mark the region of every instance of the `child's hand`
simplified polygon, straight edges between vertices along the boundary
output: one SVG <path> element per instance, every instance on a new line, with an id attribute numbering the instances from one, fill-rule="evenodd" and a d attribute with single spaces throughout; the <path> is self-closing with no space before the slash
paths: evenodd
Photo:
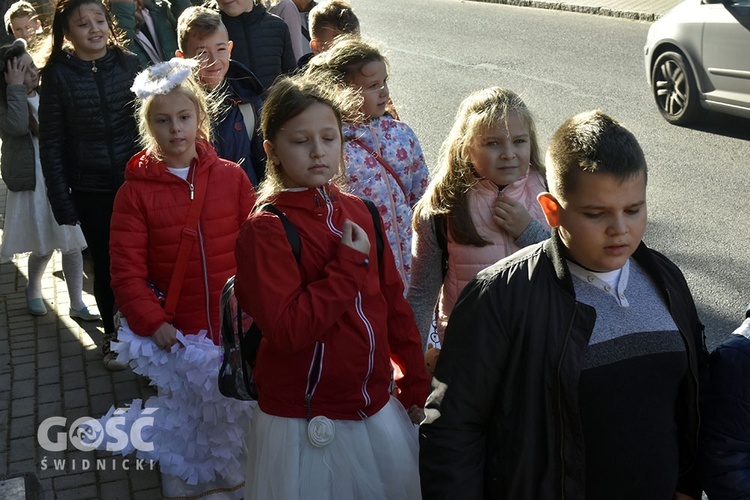
<path id="1" fill-rule="evenodd" d="M 412 405 L 407 412 L 412 422 L 417 425 L 421 424 L 425 417 L 424 409 L 419 407 L 416 405 Z"/>
<path id="2" fill-rule="evenodd" d="M 493 219 L 496 224 L 507 233 L 515 239 L 522 234 L 531 221 L 531 217 L 525 207 L 520 203 L 506 197 L 501 193 L 499 193 L 493 211 Z"/>
<path id="3" fill-rule="evenodd" d="M 21 61 L 20 58 L 16 57 L 9 60 L 5 70 L 5 80 L 8 85 L 20 84 L 23 85 L 26 71 L 26 64 Z"/>
<path id="4" fill-rule="evenodd" d="M 156 330 L 152 336 L 152 340 L 161 348 L 166 350 L 167 352 L 171 352 L 171 347 L 177 343 L 176 330 L 172 325 L 165 322 Z"/>
<path id="5" fill-rule="evenodd" d="M 368 255 L 370 250 L 370 243 L 367 234 L 362 228 L 352 221 L 347 219 L 344 224 L 343 230 L 343 234 L 341 238 L 341 244 Z"/>

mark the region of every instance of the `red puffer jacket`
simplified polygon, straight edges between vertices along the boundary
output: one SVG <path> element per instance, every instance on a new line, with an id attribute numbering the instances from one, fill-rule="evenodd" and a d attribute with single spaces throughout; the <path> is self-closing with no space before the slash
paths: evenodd
<path id="1" fill-rule="evenodd" d="M 128 163 L 123 184 L 116 196 L 111 224 L 110 254 L 111 258 L 111 285 L 119 308 L 134 333 L 151 336 L 165 320 L 166 316 L 149 284 L 166 294 L 169 286 L 190 203 L 191 186 L 188 181 L 205 178 L 201 174 L 202 169 L 208 169 L 208 185 L 198 228 L 199 237 L 193 245 L 172 324 L 184 333 L 194 333 L 207 328 L 215 343 L 219 342 L 219 307 L 221 291 L 227 279 L 236 272 L 234 249 L 238 231 L 254 204 L 255 194 L 245 172 L 234 163 L 218 158 L 214 149 L 206 143 L 197 143 L 198 158 L 194 159 L 186 181 L 168 171 L 166 165 L 144 150 L 134 156 Z"/>

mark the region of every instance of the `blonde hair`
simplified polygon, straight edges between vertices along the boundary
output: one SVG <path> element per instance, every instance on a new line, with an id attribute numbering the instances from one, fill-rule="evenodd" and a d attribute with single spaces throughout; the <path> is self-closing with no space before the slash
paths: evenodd
<path id="1" fill-rule="evenodd" d="M 142 147 L 148 149 L 159 158 L 162 158 L 161 150 L 152 133 L 149 124 L 149 117 L 154 100 L 160 96 L 178 93 L 186 97 L 195 105 L 197 116 L 198 126 L 196 140 L 204 140 L 210 142 L 212 138 L 212 119 L 219 109 L 220 103 L 216 102 L 216 96 L 206 93 L 198 82 L 194 73 L 165 94 L 153 94 L 146 97 L 136 99 L 136 115 L 138 120 L 139 142 Z"/>
<path id="2" fill-rule="evenodd" d="M 304 112 L 311 104 L 318 103 L 323 104 L 331 108 L 336 118 L 342 146 L 339 162 L 339 170 L 333 181 L 339 181 L 344 175 L 342 124 L 342 116 L 353 113 L 350 109 L 353 101 L 357 107 L 357 101 L 354 97 L 355 93 L 352 89 L 340 89 L 320 84 L 319 82 L 304 75 L 300 75 L 292 77 L 280 77 L 269 89 L 267 98 L 264 103 L 260 119 L 260 128 L 265 140 L 273 142 L 285 123 Z M 266 176 L 259 186 L 257 206 L 270 201 L 285 188 L 283 177 L 283 165 L 276 164 L 268 157 L 266 167 Z"/>
<path id="3" fill-rule="evenodd" d="M 523 100 L 511 90 L 499 87 L 490 87 L 473 93 L 463 100 L 459 107 L 454 123 L 447 137 L 441 146 L 437 170 L 424 195 L 415 207 L 413 219 L 415 223 L 421 219 L 440 214 L 446 216 L 449 233 L 457 243 L 484 246 L 488 244 L 478 233 L 471 218 L 467 199 L 467 195 L 479 180 L 470 158 L 470 154 L 483 131 L 500 123 L 507 124 L 508 116 L 513 113 L 520 117 L 529 130 L 530 150 L 530 167 L 544 176 L 544 166 L 532 115 Z"/>

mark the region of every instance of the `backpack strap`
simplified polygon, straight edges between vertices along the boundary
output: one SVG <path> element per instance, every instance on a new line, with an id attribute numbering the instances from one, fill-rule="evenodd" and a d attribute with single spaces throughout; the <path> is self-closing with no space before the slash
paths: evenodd
<path id="1" fill-rule="evenodd" d="M 289 243 L 298 266 L 300 264 L 301 254 L 301 242 L 299 234 L 297 230 L 285 215 L 276 207 L 271 203 L 266 203 L 260 207 L 260 211 L 270 212 L 278 217 L 281 221 L 283 226 Z"/>
<path id="2" fill-rule="evenodd" d="M 382 224 L 379 211 L 375 204 L 370 200 L 361 198 L 371 215 L 373 222 L 376 241 L 376 248 L 379 267 L 382 267 L 382 259 L 384 247 L 384 240 L 382 232 Z"/>
<path id="3" fill-rule="evenodd" d="M 441 264 L 443 281 L 445 279 L 448 268 L 448 257 L 447 218 L 447 214 L 433 214 L 432 219 L 433 229 L 437 240 L 438 246 L 441 251 Z"/>

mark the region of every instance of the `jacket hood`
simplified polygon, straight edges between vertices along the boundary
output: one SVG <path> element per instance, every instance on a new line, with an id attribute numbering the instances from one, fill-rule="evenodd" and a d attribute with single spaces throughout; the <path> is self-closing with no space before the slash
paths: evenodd
<path id="1" fill-rule="evenodd" d="M 261 83 L 253 72 L 246 66 L 240 62 L 230 58 L 227 74 L 225 76 L 225 80 L 232 91 L 245 101 L 249 101 L 260 97 L 263 93 L 263 88 Z"/>
<path id="2" fill-rule="evenodd" d="M 151 149 L 144 149 L 137 153 L 128 161 L 125 172 L 125 180 L 150 180 L 158 182 L 171 182 L 176 178 L 170 174 L 167 166 L 162 160 L 158 159 Z M 217 155 L 213 147 L 207 141 L 196 141 L 196 149 L 198 156 L 192 160 L 190 166 L 203 167 L 208 168 L 209 165 L 215 162 Z"/>

